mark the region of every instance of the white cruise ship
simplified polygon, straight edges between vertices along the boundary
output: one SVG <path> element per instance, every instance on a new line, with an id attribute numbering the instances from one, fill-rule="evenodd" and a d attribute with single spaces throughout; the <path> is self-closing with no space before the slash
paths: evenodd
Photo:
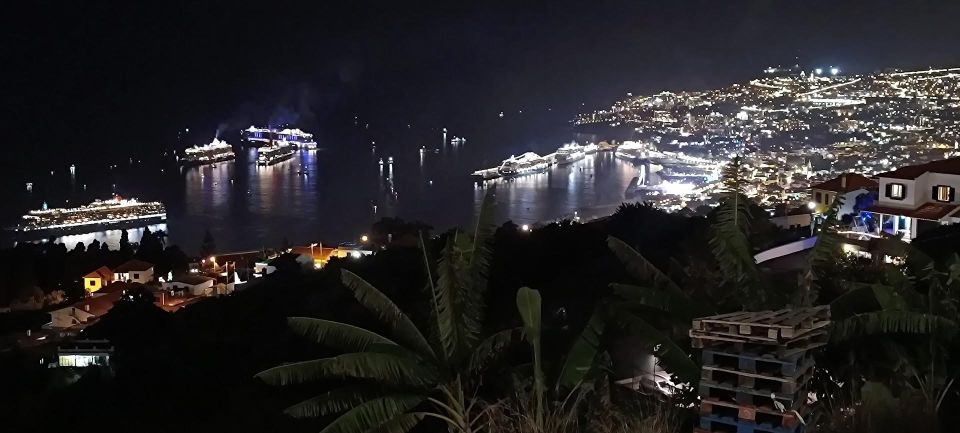
<path id="1" fill-rule="evenodd" d="M 179 162 L 184 165 L 203 165 L 223 161 L 233 160 L 235 156 L 232 146 L 224 141 L 215 138 L 211 143 L 201 146 L 195 146 L 184 150 L 184 156 Z"/>
<path id="2" fill-rule="evenodd" d="M 20 232 L 28 232 L 37 236 L 42 235 L 68 233 L 83 233 L 106 229 L 146 225 L 164 221 L 166 217 L 165 206 L 159 202 L 141 202 L 135 199 L 123 199 L 118 196 L 110 200 L 96 200 L 90 204 L 72 208 L 55 208 L 47 209 L 45 204 L 43 209 L 31 211 L 23 217 L 22 223 L 13 230 Z"/>
<path id="3" fill-rule="evenodd" d="M 575 162 L 583 159 L 585 154 L 583 147 L 575 143 L 571 143 L 563 146 L 557 150 L 554 157 L 557 164 L 561 165 Z"/>
<path id="4" fill-rule="evenodd" d="M 280 130 L 273 128 L 260 128 L 253 125 L 242 131 L 243 139 L 256 146 L 267 146 L 275 142 L 285 142 L 294 146 L 306 149 L 317 149 L 317 144 L 313 137 L 313 134 L 304 131 L 298 128 L 288 128 Z"/>
<path id="5" fill-rule="evenodd" d="M 313 134 L 305 132 L 298 128 L 288 129 L 279 130 L 277 134 L 280 140 L 293 144 L 301 148 L 308 149 L 317 149 L 317 143 L 313 138 Z"/>
<path id="6" fill-rule="evenodd" d="M 546 159 L 533 152 L 526 152 L 518 156 L 512 156 L 502 162 L 497 171 L 504 177 L 511 177 L 520 176 L 528 174 L 539 173 L 545 171 L 549 165 Z"/>
<path id="7" fill-rule="evenodd" d="M 259 149 L 258 154 L 257 164 L 261 166 L 268 166 L 289 159 L 295 154 L 295 146 L 285 141 L 278 141 Z"/>
<path id="8" fill-rule="evenodd" d="M 618 147 L 615 153 L 616 157 L 625 159 L 634 162 L 639 162 L 642 160 L 647 159 L 654 155 L 659 156 L 660 155 L 651 144 L 631 141 L 627 141 Z"/>

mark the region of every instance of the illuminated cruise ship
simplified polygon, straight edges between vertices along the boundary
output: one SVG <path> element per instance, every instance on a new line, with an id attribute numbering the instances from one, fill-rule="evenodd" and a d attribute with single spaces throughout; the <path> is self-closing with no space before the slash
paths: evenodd
<path id="1" fill-rule="evenodd" d="M 291 143 L 301 148 L 310 149 L 317 149 L 317 143 L 313 138 L 313 134 L 305 132 L 297 128 L 292 129 L 284 129 L 279 131 L 278 133 L 280 140 Z"/>
<path id="2" fill-rule="evenodd" d="M 533 152 L 527 152 L 517 156 L 512 156 L 502 162 L 498 169 L 499 174 L 504 177 L 512 177 L 541 172 L 545 171 L 549 166 L 546 159 Z"/>
<path id="3" fill-rule="evenodd" d="M 661 156 L 661 155 L 652 144 L 630 141 L 626 141 L 616 149 L 615 156 L 624 159 L 634 162 L 639 162 L 654 157 Z"/>
<path id="4" fill-rule="evenodd" d="M 180 161 L 181 164 L 190 166 L 193 165 L 201 165 L 224 161 L 233 160 L 235 156 L 232 146 L 224 141 L 215 138 L 212 142 L 203 146 L 196 146 L 185 149 L 184 156 Z"/>
<path id="5" fill-rule="evenodd" d="M 243 136 L 245 140 L 256 146 L 266 146 L 276 142 L 286 142 L 301 148 L 310 149 L 317 149 L 317 143 L 313 138 L 313 134 L 309 133 L 297 128 L 290 129 L 290 128 L 280 130 L 272 128 L 260 128 L 251 126 L 243 131 Z"/>
<path id="6" fill-rule="evenodd" d="M 28 233 L 36 235 L 57 234 L 70 232 L 83 233 L 113 228 L 132 227 L 153 224 L 166 220 L 166 208 L 161 202 L 141 202 L 135 199 L 123 199 L 118 196 L 113 199 L 104 201 L 96 200 L 90 204 L 74 208 L 59 208 L 34 210 L 23 216 L 23 220 L 14 230 L 18 232 Z"/>
<path id="7" fill-rule="evenodd" d="M 294 155 L 295 149 L 293 145 L 285 141 L 280 141 L 261 148 L 258 153 L 257 164 L 261 166 L 268 166 L 289 159 Z"/>
<path id="8" fill-rule="evenodd" d="M 583 147 L 575 143 L 564 144 L 561 148 L 559 148 L 555 154 L 555 162 L 560 165 L 572 163 L 583 159 L 585 155 Z"/>

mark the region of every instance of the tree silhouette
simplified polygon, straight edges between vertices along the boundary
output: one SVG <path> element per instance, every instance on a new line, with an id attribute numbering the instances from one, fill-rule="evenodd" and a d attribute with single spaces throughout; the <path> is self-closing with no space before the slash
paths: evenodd
<path id="1" fill-rule="evenodd" d="M 122 230 L 119 246 L 121 254 L 125 257 L 131 257 L 134 253 L 133 249 L 130 243 L 129 239 L 128 230 Z"/>
<path id="2" fill-rule="evenodd" d="M 216 246 L 215 241 L 212 234 L 209 229 L 206 229 L 200 248 L 200 253 L 201 257 L 206 257 L 212 255 L 216 250 Z"/>

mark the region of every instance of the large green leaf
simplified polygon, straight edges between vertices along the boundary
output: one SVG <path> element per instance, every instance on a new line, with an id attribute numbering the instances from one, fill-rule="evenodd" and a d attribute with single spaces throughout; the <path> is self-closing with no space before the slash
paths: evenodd
<path id="1" fill-rule="evenodd" d="M 534 359 L 534 376 L 535 410 L 535 422 L 537 426 L 542 426 L 545 385 L 544 375 L 542 365 L 541 336 L 541 297 L 538 291 L 525 287 L 521 287 L 517 294 L 516 304 L 524 325 L 524 336 L 531 345 Z"/>
<path id="2" fill-rule="evenodd" d="M 435 357 L 434 352 L 423 335 L 408 317 L 385 295 L 370 284 L 355 274 L 347 270 L 341 270 L 343 284 L 351 290 L 358 301 L 376 315 L 382 322 L 390 327 L 393 337 L 401 343 L 407 345 L 412 350 L 428 357 Z"/>
<path id="3" fill-rule="evenodd" d="M 366 350 L 372 345 L 395 345 L 396 343 L 371 331 L 344 323 L 314 318 L 298 317 L 291 317 L 287 319 L 288 325 L 293 331 L 314 341 L 340 350 L 361 352 Z"/>
<path id="4" fill-rule="evenodd" d="M 389 421 L 380 425 L 375 428 L 368 430 L 368 433 L 406 433 L 418 424 L 425 416 L 423 413 L 406 413 L 395 417 Z"/>
<path id="5" fill-rule="evenodd" d="M 726 282 L 734 283 L 746 293 L 756 278 L 757 270 L 749 239 L 750 215 L 749 210 L 750 200 L 744 193 L 748 181 L 745 169 L 738 155 L 722 170 L 723 185 L 720 195 L 720 204 L 715 213 L 716 220 L 712 227 L 713 234 L 709 241 L 712 251 Z"/>
<path id="6" fill-rule="evenodd" d="M 297 384 L 325 379 L 354 378 L 377 380 L 387 384 L 421 386 L 428 386 L 437 382 L 437 373 L 434 369 L 428 368 L 412 357 L 391 353 L 362 352 L 341 355 L 336 357 L 297 362 L 274 367 L 257 374 L 256 377 L 271 385 L 282 385 Z"/>
<path id="7" fill-rule="evenodd" d="M 898 311 L 890 310 L 857 314 L 845 319 L 832 322 L 831 338 L 833 342 L 840 342 L 859 337 L 895 333 L 929 335 L 954 336 L 958 330 L 957 323 L 947 318 L 929 314 L 906 311 Z"/>
<path id="8" fill-rule="evenodd" d="M 834 299 L 830 304 L 831 312 L 831 317 L 835 322 L 852 316 L 859 313 L 863 313 L 873 311 L 881 308 L 880 304 L 877 302 L 872 285 L 864 283 L 846 283 L 847 290 L 842 294 Z"/>
<path id="9" fill-rule="evenodd" d="M 581 384 L 594 365 L 600 348 L 601 339 L 606 323 L 601 310 L 596 309 L 585 327 L 573 344 L 566 357 L 557 382 L 557 388 L 571 389 Z"/>
<path id="10" fill-rule="evenodd" d="M 462 251 L 458 246 L 458 238 L 462 239 L 467 237 L 455 231 L 447 240 L 438 264 L 437 282 L 433 287 L 433 294 L 436 312 L 437 331 L 447 359 L 457 363 L 466 359 L 479 338 L 481 324 L 475 314 L 470 293 L 472 289 L 468 272 L 468 265 Z"/>
<path id="11" fill-rule="evenodd" d="M 424 401 L 426 397 L 419 395 L 410 395 L 398 394 L 383 397 L 368 401 L 353 408 L 336 419 L 323 429 L 320 433 L 364 433 L 385 426 L 390 426 L 392 422 Z M 395 427 L 387 430 L 393 432 L 403 430 Z M 409 425 L 409 417 L 406 423 L 398 421 L 402 425 Z"/>
<path id="12" fill-rule="evenodd" d="M 638 336 L 643 339 L 666 371 L 676 376 L 680 382 L 696 383 L 700 376 L 700 366 L 692 360 L 689 354 L 673 341 L 670 337 L 654 327 L 641 318 L 631 314 L 621 308 L 611 308 L 611 315 L 617 325 L 631 334 Z"/>
<path id="13" fill-rule="evenodd" d="M 541 333 L 541 297 L 538 291 L 527 287 L 522 287 L 518 290 L 516 301 L 518 311 L 522 319 L 525 338 L 532 344 L 539 345 Z"/>
<path id="14" fill-rule="evenodd" d="M 383 393 L 373 388 L 365 386 L 349 386 L 344 388 L 334 389 L 286 408 L 285 413 L 294 417 L 316 417 L 339 413 L 352 408 L 377 396 Z"/>
<path id="15" fill-rule="evenodd" d="M 655 287 L 668 290 L 674 293 L 682 293 L 680 287 L 668 276 L 651 263 L 642 255 L 633 248 L 621 240 L 610 235 L 607 239 L 608 247 L 625 267 L 628 272 L 632 276 L 638 280 L 645 283 L 649 282 Z"/>
<path id="16" fill-rule="evenodd" d="M 497 357 L 502 350 L 512 344 L 518 341 L 518 335 L 522 334 L 522 328 L 510 328 L 490 335 L 479 343 L 475 348 L 471 357 L 469 365 L 469 370 L 476 373 L 484 370 L 490 361 Z"/>
<path id="17" fill-rule="evenodd" d="M 483 323 L 485 319 L 485 303 L 488 281 L 487 276 L 491 252 L 490 246 L 496 227 L 494 223 L 495 194 L 496 188 L 494 186 L 487 189 L 476 220 L 469 258 L 469 279 L 470 289 L 468 293 L 470 302 L 466 306 L 467 313 L 478 322 Z"/>
<path id="18" fill-rule="evenodd" d="M 693 301 L 683 293 L 670 290 L 658 290 L 647 287 L 616 283 L 610 283 L 613 292 L 629 304 L 650 308 L 672 316 L 678 320 L 687 322 L 694 318 L 713 314 L 712 308 Z"/>

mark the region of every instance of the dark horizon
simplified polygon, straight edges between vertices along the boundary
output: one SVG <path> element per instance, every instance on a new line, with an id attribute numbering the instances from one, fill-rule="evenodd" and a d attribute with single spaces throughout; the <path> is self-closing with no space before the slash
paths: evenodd
<path id="1" fill-rule="evenodd" d="M 732 2 L 689 1 L 667 5 L 650 2 L 608 1 L 585 8 L 574 2 L 495 3 L 483 5 L 451 5 L 437 2 L 413 6 L 374 3 L 291 5 L 165 3 L 161 6 L 105 3 L 20 5 L 8 34 L 9 85 L 7 131 L 12 131 L 19 155 L 4 159 L 6 168 L 54 168 L 74 159 L 111 159 L 132 150 L 176 148 L 176 131 L 188 127 L 205 137 L 220 128 L 240 128 L 256 123 L 293 121 L 323 136 L 357 116 L 384 130 L 409 123 L 460 126 L 499 112 L 525 109 L 561 126 L 578 111 L 605 106 L 626 94 L 718 87 L 758 75 L 764 67 L 778 64 L 835 65 L 846 71 L 867 72 L 889 67 L 906 68 L 960 64 L 960 28 L 950 24 L 960 5 L 849 2 L 842 5 L 822 1 L 772 5 L 764 1 Z"/>

